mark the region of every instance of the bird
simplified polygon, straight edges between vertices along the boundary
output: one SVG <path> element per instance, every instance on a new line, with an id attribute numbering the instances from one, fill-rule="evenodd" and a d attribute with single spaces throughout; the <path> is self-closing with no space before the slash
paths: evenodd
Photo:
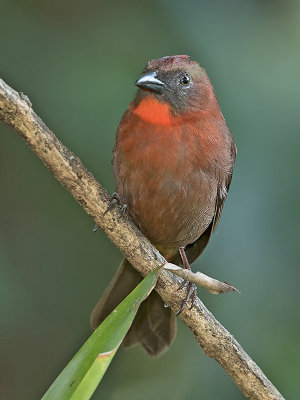
<path id="1" fill-rule="evenodd" d="M 230 185 L 237 151 L 235 142 L 222 114 L 212 85 L 205 70 L 187 55 L 176 55 L 150 60 L 141 75 L 136 81 L 137 91 L 135 98 L 129 105 L 118 126 L 112 160 L 115 183 L 115 197 L 125 206 L 127 214 L 141 231 L 162 254 L 168 262 L 179 264 L 190 269 L 190 264 L 202 254 L 219 222 Z M 176 334 L 176 314 L 163 303 L 163 299 L 154 290 L 141 305 L 123 343 L 127 347 L 137 344 L 141 345 L 149 356 L 159 356 L 168 349 Z M 117 272 L 92 312 L 91 325 L 94 330 L 118 304 L 135 288 L 142 278 L 128 261 L 124 258 Z M 183 310 L 189 301 L 193 303 L 196 293 L 194 284 L 188 283 L 186 298 L 177 314 Z"/>

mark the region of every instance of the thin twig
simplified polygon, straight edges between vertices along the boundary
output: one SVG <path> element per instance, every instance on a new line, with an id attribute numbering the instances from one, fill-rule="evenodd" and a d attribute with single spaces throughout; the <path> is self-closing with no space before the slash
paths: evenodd
<path id="1" fill-rule="evenodd" d="M 27 96 L 18 93 L 12 89 L 0 79 L 0 118 L 20 134 L 35 153 L 51 171 L 56 178 L 73 196 L 87 213 L 93 217 L 95 222 L 118 247 L 135 268 L 144 276 L 166 261 L 162 256 L 117 207 L 105 213 L 109 204 L 109 195 L 75 155 L 60 142 L 35 113 Z M 247 398 L 260 400 L 273 399 L 284 399 L 281 395 L 234 338 L 214 317 L 198 298 L 193 309 L 186 308 L 179 316 L 191 330 L 205 353 L 216 360 L 229 374 Z M 179 309 L 185 293 L 176 290 L 180 283 L 179 279 L 168 271 L 162 270 L 156 289 L 166 303 L 175 311 Z"/>
<path id="2" fill-rule="evenodd" d="M 204 274 L 198 271 L 194 273 L 193 271 L 179 267 L 179 266 L 170 263 L 164 264 L 164 268 L 172 272 L 186 281 L 192 282 L 208 290 L 210 293 L 215 294 L 228 293 L 226 292 L 234 291 L 240 294 L 240 291 L 228 283 L 219 281 Z"/>

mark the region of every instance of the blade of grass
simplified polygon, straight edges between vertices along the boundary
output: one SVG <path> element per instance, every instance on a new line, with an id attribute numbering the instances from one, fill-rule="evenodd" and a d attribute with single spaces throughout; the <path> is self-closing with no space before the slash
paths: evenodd
<path id="1" fill-rule="evenodd" d="M 117 350 L 130 327 L 141 303 L 152 291 L 156 283 L 157 277 L 162 267 L 161 266 L 145 277 L 141 282 L 120 304 L 102 323 L 89 338 L 57 378 L 42 398 L 42 400 L 86 400 L 90 398 L 100 382 Z"/>

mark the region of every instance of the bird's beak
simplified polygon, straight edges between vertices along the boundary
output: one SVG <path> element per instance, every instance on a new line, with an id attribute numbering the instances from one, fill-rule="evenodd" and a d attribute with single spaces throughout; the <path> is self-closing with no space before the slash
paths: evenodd
<path id="1" fill-rule="evenodd" d="M 155 71 L 146 74 L 142 76 L 137 80 L 135 84 L 140 88 L 146 90 L 155 91 L 153 92 L 161 93 L 164 87 L 166 86 L 165 83 L 158 79 L 157 78 L 157 72 Z"/>

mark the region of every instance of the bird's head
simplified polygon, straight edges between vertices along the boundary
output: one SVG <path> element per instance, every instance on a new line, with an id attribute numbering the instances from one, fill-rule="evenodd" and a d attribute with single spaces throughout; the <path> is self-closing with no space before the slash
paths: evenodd
<path id="1" fill-rule="evenodd" d="M 189 56 L 183 55 L 175 55 L 149 61 L 145 68 L 141 77 L 136 81 L 136 85 L 139 89 L 134 102 L 136 109 L 136 113 L 145 119 L 151 114 L 153 117 L 153 121 L 158 120 L 159 114 L 162 118 L 162 122 L 166 121 L 167 111 L 171 116 L 178 117 L 192 114 L 199 111 L 204 111 L 211 106 L 215 98 L 212 86 L 208 77 L 204 69 L 200 67 L 198 63 L 190 60 Z"/>

